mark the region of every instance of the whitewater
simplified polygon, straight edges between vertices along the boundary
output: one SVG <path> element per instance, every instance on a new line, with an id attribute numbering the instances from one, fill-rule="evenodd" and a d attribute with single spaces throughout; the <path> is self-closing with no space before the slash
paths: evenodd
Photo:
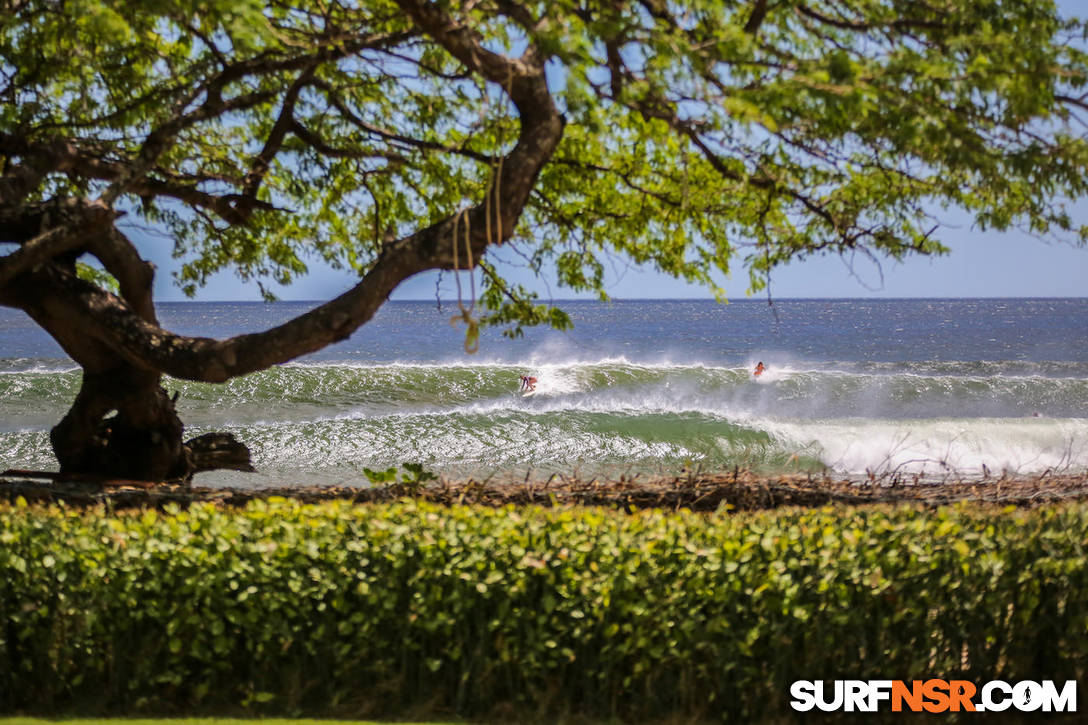
<path id="1" fill-rule="evenodd" d="M 460 335 L 434 303 L 393 303 L 349 341 L 308 358 L 217 385 L 166 379 L 190 436 L 213 430 L 229 430 L 250 447 L 259 474 L 201 473 L 199 484 L 240 486 L 366 484 L 363 467 L 382 469 L 413 461 L 447 477 L 543 478 L 553 473 L 607 476 L 750 468 L 764 473 L 829 470 L 850 475 L 900 473 L 930 476 L 1088 471 L 1088 300 L 788 300 L 769 311 L 765 303 L 717 304 L 707 301 L 567 303 L 576 324 L 573 332 L 533 331 L 513 342 L 488 334 L 478 356 L 463 355 Z M 47 432 L 64 413 L 79 388 L 80 370 L 28 323 L 5 311 L 0 320 L 0 468 L 55 469 Z M 306 309 L 300 302 L 263 305 L 218 303 L 167 306 L 164 323 L 185 332 L 219 337 L 259 329 Z M 526 399 L 517 392 L 521 373 L 538 377 L 538 393 Z M 758 360 L 769 367 L 758 379 L 751 372 Z"/>

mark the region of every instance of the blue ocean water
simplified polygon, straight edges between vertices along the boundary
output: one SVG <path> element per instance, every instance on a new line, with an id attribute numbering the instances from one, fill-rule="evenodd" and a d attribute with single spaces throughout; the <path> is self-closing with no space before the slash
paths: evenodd
<path id="1" fill-rule="evenodd" d="M 675 472 L 686 466 L 709 470 L 747 466 L 766 471 L 829 469 L 851 474 L 898 471 L 937 476 L 1006 470 L 1020 472 L 1088 470 L 1088 299 L 909 300 L 749 300 L 722 305 L 709 301 L 563 302 L 576 326 L 566 333 L 534 328 L 513 341 L 487 330 L 476 356 L 463 353 L 464 328 L 448 324 L 457 307 L 429 302 L 390 302 L 350 339 L 302 359 L 220 385 L 166 379 L 166 388 L 180 392 L 179 409 L 190 434 L 229 429 L 250 446 L 259 474 L 202 473 L 199 484 L 262 485 L 366 483 L 361 470 L 417 461 L 444 475 L 544 477 L 554 472 L 600 474 Z M 0 310 L 0 467 L 56 468 L 48 446 L 48 429 L 61 417 L 78 389 L 79 371 L 48 336 L 15 310 Z M 165 303 L 158 308 L 163 325 L 181 334 L 221 337 L 264 329 L 311 308 L 311 303 Z M 520 373 L 539 378 L 538 394 L 525 399 L 517 392 Z M 759 379 L 750 373 L 759 360 L 769 368 Z"/>

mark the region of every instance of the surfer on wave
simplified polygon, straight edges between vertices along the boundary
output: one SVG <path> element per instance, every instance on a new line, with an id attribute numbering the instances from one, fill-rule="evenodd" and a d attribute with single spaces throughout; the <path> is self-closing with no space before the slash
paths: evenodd
<path id="1" fill-rule="evenodd" d="M 520 376 L 521 384 L 521 390 L 524 392 L 530 392 L 535 391 L 537 380 L 537 378 L 529 376 L 522 375 Z"/>
<path id="2" fill-rule="evenodd" d="M 761 360 L 757 365 L 754 371 L 753 376 L 757 377 L 761 376 L 766 369 L 764 364 Z"/>

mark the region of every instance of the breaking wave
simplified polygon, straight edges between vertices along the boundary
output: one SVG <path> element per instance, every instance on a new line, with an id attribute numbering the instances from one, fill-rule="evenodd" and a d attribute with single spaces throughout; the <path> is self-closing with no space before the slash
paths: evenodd
<path id="1" fill-rule="evenodd" d="M 448 475 L 663 472 L 693 465 L 712 470 L 744 465 L 767 471 L 833 469 L 848 473 L 903 471 L 929 473 L 1088 468 L 1088 370 L 1086 363 L 979 362 L 774 364 L 760 379 L 752 378 L 750 367 L 632 362 L 620 357 L 586 361 L 538 362 L 520 367 L 504 364 L 287 364 L 218 385 L 168 379 L 165 386 L 180 393 L 179 409 L 191 433 L 230 429 L 251 447 L 261 477 L 207 473 L 206 483 L 359 483 L 363 467 L 387 467 L 414 460 Z M 62 416 L 79 387 L 80 373 L 57 360 L 0 360 L 0 466 L 53 467 L 46 431 Z M 531 398 L 518 394 L 518 375 L 536 375 L 539 389 Z"/>

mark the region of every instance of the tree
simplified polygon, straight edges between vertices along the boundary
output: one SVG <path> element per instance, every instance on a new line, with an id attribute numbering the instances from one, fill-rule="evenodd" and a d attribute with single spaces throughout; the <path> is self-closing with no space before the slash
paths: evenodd
<path id="1" fill-rule="evenodd" d="M 298 357 L 353 334 L 405 278 L 426 270 L 482 269 L 481 314 L 464 309 L 470 347 L 480 325 L 505 325 L 513 335 L 525 324 L 569 325 L 566 316 L 504 280 L 486 254 L 499 244 L 513 246 L 537 272 L 554 267 L 562 286 L 602 292 L 602 258 L 615 254 L 707 286 L 737 258 L 757 291 L 777 264 L 820 252 L 900 257 L 944 251 L 932 213 L 951 207 L 966 209 L 985 230 L 1021 225 L 1040 235 L 1088 239 L 1064 205 L 1085 195 L 1088 166 L 1085 26 L 1059 16 L 1050 0 L 709 0 L 678 4 L 652 0 L 375 0 L 361 3 L 342 0 L 0 0 L 0 243 L 0 304 L 24 310 L 84 369 L 81 390 L 50 438 L 62 471 L 161 480 L 215 467 L 249 467 L 247 450 L 227 435 L 188 440 L 161 377 L 219 382 Z M 136 224 L 167 234 L 183 265 L 177 281 L 192 294 L 211 272 L 231 268 L 243 279 L 290 281 L 315 257 L 360 273 L 355 288 L 274 329 L 224 340 L 185 337 L 160 328 L 151 295 L 152 270 L 127 235 Z"/>

